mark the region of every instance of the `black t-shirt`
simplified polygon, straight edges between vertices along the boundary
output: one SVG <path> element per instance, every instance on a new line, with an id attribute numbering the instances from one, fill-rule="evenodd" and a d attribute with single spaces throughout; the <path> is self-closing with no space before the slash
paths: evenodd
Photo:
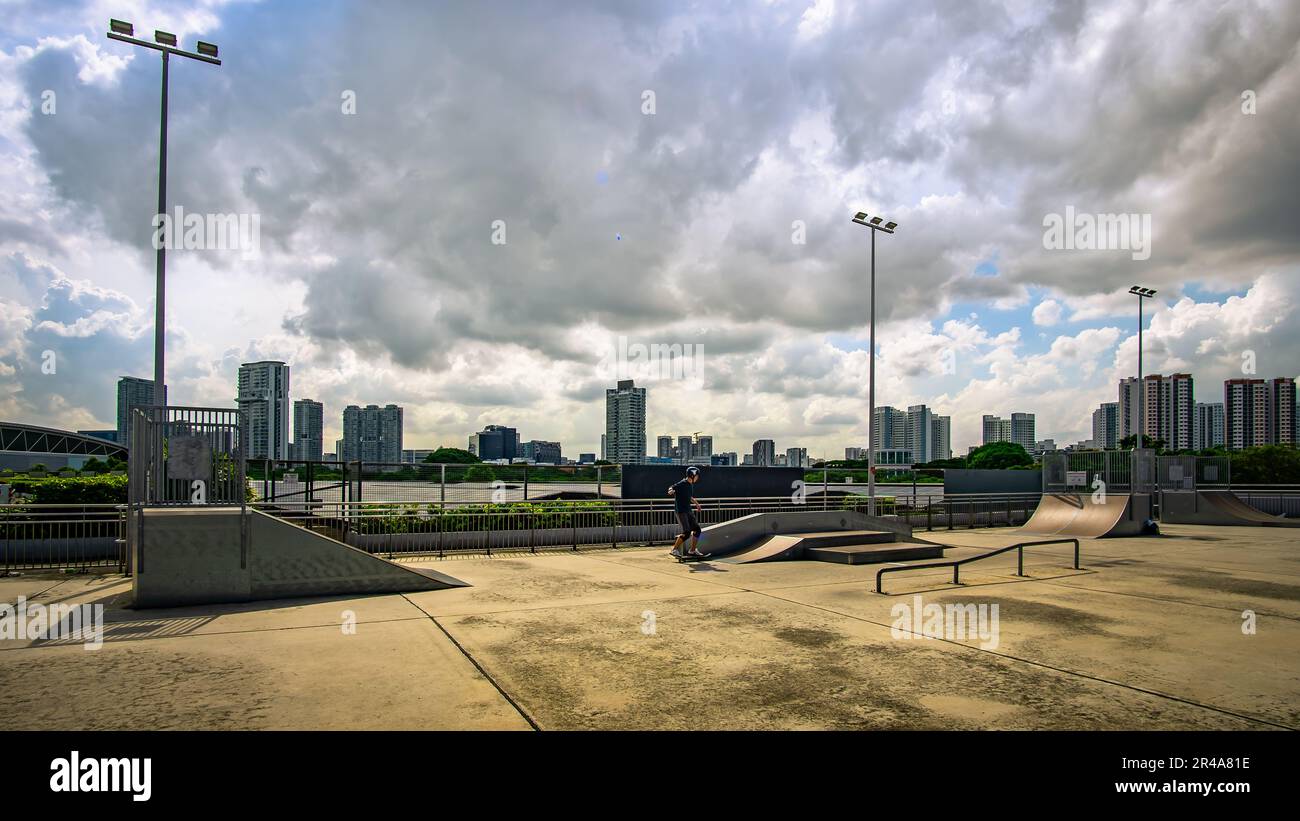
<path id="1" fill-rule="evenodd" d="M 675 507 L 678 512 L 690 512 L 692 506 L 693 490 L 693 484 L 687 479 L 683 478 L 673 485 Z"/>

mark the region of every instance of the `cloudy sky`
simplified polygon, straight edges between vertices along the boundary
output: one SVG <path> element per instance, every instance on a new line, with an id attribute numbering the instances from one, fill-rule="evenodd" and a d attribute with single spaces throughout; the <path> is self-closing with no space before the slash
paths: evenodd
<path id="1" fill-rule="evenodd" d="M 168 384 L 175 404 L 230 406 L 239 362 L 280 358 L 292 364 L 292 394 L 325 402 L 327 451 L 347 403 L 404 405 L 406 447 L 460 446 L 485 423 L 516 425 L 525 439 L 561 440 L 567 456 L 597 449 L 604 422 L 603 392 L 621 372 L 649 387 L 648 435 L 713 433 L 716 450 L 748 451 L 756 437 L 834 457 L 866 440 L 870 232 L 849 222 L 857 209 L 898 221 L 898 233 L 878 239 L 877 404 L 924 404 L 953 417 L 953 450 L 978 443 L 982 413 L 1036 412 L 1039 436 L 1068 444 L 1090 435 L 1090 414 L 1137 365 L 1135 282 L 1158 289 L 1144 332 L 1146 371 L 1192 371 L 1199 401 L 1222 401 L 1222 383 L 1252 358 L 1261 377 L 1300 372 L 1300 4 L 1293 2 L 809 2 L 223 2 L 219 0 L 0 0 L 0 418 L 72 429 L 114 427 L 116 378 L 151 375 L 160 61 L 156 53 L 105 39 L 109 17 L 131 20 L 144 38 L 155 28 L 220 44 L 223 66 L 171 61 L 169 205 L 190 213 L 257 215 L 259 252 L 194 248 L 168 255 Z M 1046 248 L 1045 219 L 1072 214 L 1134 214 L 1151 220 L 1147 248 Z M 692 346 L 686 365 L 618 358 L 639 344 Z"/>

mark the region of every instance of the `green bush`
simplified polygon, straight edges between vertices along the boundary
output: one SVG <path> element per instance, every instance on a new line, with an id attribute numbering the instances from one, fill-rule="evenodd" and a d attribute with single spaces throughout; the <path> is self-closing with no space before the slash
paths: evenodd
<path id="1" fill-rule="evenodd" d="M 414 503 L 395 507 L 383 505 L 362 505 L 360 517 L 355 521 L 356 532 L 367 535 L 382 534 L 497 531 L 579 527 L 608 527 L 618 523 L 618 515 L 611 503 L 593 500 L 576 502 L 556 501 L 479 504 L 445 508 L 435 503 L 422 504 Z"/>
<path id="2" fill-rule="evenodd" d="M 867 496 L 854 494 L 842 497 L 839 509 L 847 511 L 855 511 L 868 514 L 870 509 L 870 501 Z M 878 516 L 893 515 L 897 513 L 897 506 L 895 497 L 889 496 L 876 496 L 876 508 Z"/>
<path id="3" fill-rule="evenodd" d="M 21 494 L 32 504 L 110 504 L 127 502 L 127 477 L 101 476 L 91 477 L 58 477 L 39 479 L 18 478 L 9 482 L 15 492 Z"/>

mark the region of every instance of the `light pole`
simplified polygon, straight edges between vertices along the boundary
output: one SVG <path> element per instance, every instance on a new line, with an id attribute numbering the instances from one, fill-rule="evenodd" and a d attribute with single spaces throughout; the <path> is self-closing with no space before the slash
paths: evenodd
<path id="1" fill-rule="evenodd" d="M 162 71 L 158 200 L 157 217 L 162 218 L 166 213 L 167 129 L 169 55 L 173 54 L 220 66 L 217 45 L 201 41 L 197 42 L 197 52 L 190 52 L 177 48 L 177 38 L 173 34 L 156 30 L 154 43 L 135 38 L 132 24 L 111 18 L 108 38 L 159 51 L 162 57 Z M 159 242 L 156 251 L 156 263 L 154 405 L 166 406 L 164 374 L 165 330 L 165 242 Z M 174 232 L 180 226 L 172 226 Z"/>
<path id="2" fill-rule="evenodd" d="M 1143 316 L 1143 300 L 1154 297 L 1158 291 L 1136 285 L 1131 287 L 1129 292 L 1138 297 L 1138 335 L 1139 341 L 1137 374 L 1138 398 L 1138 429 L 1135 441 L 1135 450 L 1141 450 L 1145 445 L 1144 387 L 1143 378 L 1142 350 Z"/>
<path id="3" fill-rule="evenodd" d="M 875 292 L 875 236 L 877 231 L 893 234 L 897 226 L 896 222 L 885 222 L 881 216 L 870 217 L 864 212 L 857 212 L 851 220 L 855 223 L 872 229 L 871 238 L 870 314 L 869 398 L 868 447 L 868 481 L 869 515 L 876 516 L 875 478 L 876 448 L 874 438 L 875 429 L 874 408 L 875 356 L 875 319 L 876 315 Z"/>

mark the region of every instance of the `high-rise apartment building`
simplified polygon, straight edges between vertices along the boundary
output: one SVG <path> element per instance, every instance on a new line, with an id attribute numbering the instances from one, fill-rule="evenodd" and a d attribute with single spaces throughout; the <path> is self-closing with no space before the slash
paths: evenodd
<path id="1" fill-rule="evenodd" d="M 1270 439 L 1272 444 L 1296 446 L 1297 441 L 1297 419 L 1296 415 L 1297 397 L 1295 379 L 1290 377 L 1280 377 L 1269 381 Z"/>
<path id="2" fill-rule="evenodd" d="M 392 404 L 381 407 L 371 404 L 363 408 L 355 405 L 346 406 L 343 415 L 343 435 L 340 458 L 345 461 L 361 461 L 367 463 L 397 464 L 401 462 L 403 431 L 403 408 Z"/>
<path id="3" fill-rule="evenodd" d="M 1223 403 L 1196 403 L 1194 414 L 1193 425 L 1192 450 L 1204 450 L 1223 446 L 1225 442 L 1224 407 Z"/>
<path id="4" fill-rule="evenodd" d="M 1119 402 L 1114 402 L 1102 403 L 1092 414 L 1092 440 L 1097 448 L 1114 450 L 1118 447 L 1119 435 Z"/>
<path id="5" fill-rule="evenodd" d="M 701 464 L 710 464 L 713 453 L 713 437 L 710 435 L 699 435 L 694 438 L 694 451 L 692 456 L 692 460 Z"/>
<path id="6" fill-rule="evenodd" d="M 266 459 L 285 460 L 289 457 L 290 387 L 290 367 L 282 361 L 260 361 L 241 364 L 238 374 L 236 402 L 243 413 L 248 433 L 247 458 L 252 459 Z"/>
<path id="7" fill-rule="evenodd" d="M 291 458 L 306 461 L 320 461 L 323 456 L 323 404 L 310 399 L 302 399 L 293 401 L 293 433 L 294 439 L 291 449 Z"/>
<path id="8" fill-rule="evenodd" d="M 786 452 L 786 462 L 787 466 L 796 467 L 808 467 L 807 448 L 788 448 Z"/>
<path id="9" fill-rule="evenodd" d="M 933 415 L 932 422 L 931 440 L 933 445 L 932 460 L 952 459 L 951 444 L 951 416 Z"/>
<path id="10" fill-rule="evenodd" d="M 768 439 L 761 439 L 754 442 L 752 448 L 752 466 L 773 466 L 777 465 L 775 446 L 774 440 Z"/>
<path id="11" fill-rule="evenodd" d="M 1032 452 L 1035 442 L 1035 413 L 1014 412 L 1007 418 L 985 414 L 982 418 L 982 444 L 1005 441 L 1019 444 L 1028 452 Z"/>
<path id="12" fill-rule="evenodd" d="M 674 458 L 674 448 L 672 436 L 662 435 L 657 437 L 657 445 L 656 454 L 658 458 Z"/>
<path id="13" fill-rule="evenodd" d="M 646 423 L 647 393 L 645 388 L 636 388 L 633 380 L 618 380 L 616 388 L 606 389 L 606 431 L 604 437 L 604 458 L 617 464 L 639 464 L 645 461 L 646 449 Z"/>
<path id="14" fill-rule="evenodd" d="M 137 406 L 151 406 L 155 405 L 154 390 L 154 381 L 130 376 L 121 376 L 117 384 L 117 443 L 130 447 L 129 433 L 130 409 Z M 164 386 L 164 401 L 166 401 L 166 386 Z"/>
<path id="15" fill-rule="evenodd" d="M 1188 449 L 1192 447 L 1194 407 L 1194 384 L 1191 374 L 1175 374 L 1168 376 L 1153 374 L 1145 375 L 1140 386 L 1136 378 L 1123 378 L 1119 384 L 1119 435 L 1121 439 L 1137 434 L 1138 425 L 1139 397 L 1144 418 L 1143 429 L 1149 439 L 1163 441 L 1170 450 Z"/>
<path id="16" fill-rule="evenodd" d="M 909 406 L 907 413 L 905 448 L 911 452 L 916 463 L 925 463 L 934 460 L 933 412 L 924 404 Z"/>
<path id="17" fill-rule="evenodd" d="M 906 447 L 908 432 L 908 414 L 890 406 L 877 406 L 875 412 L 871 448 L 878 452 L 891 449 L 902 449 Z"/>
<path id="18" fill-rule="evenodd" d="M 1265 380 L 1256 378 L 1227 379 L 1224 384 L 1224 408 L 1225 444 L 1227 448 L 1236 450 L 1269 444 L 1270 434 L 1270 397 L 1269 385 Z"/>

